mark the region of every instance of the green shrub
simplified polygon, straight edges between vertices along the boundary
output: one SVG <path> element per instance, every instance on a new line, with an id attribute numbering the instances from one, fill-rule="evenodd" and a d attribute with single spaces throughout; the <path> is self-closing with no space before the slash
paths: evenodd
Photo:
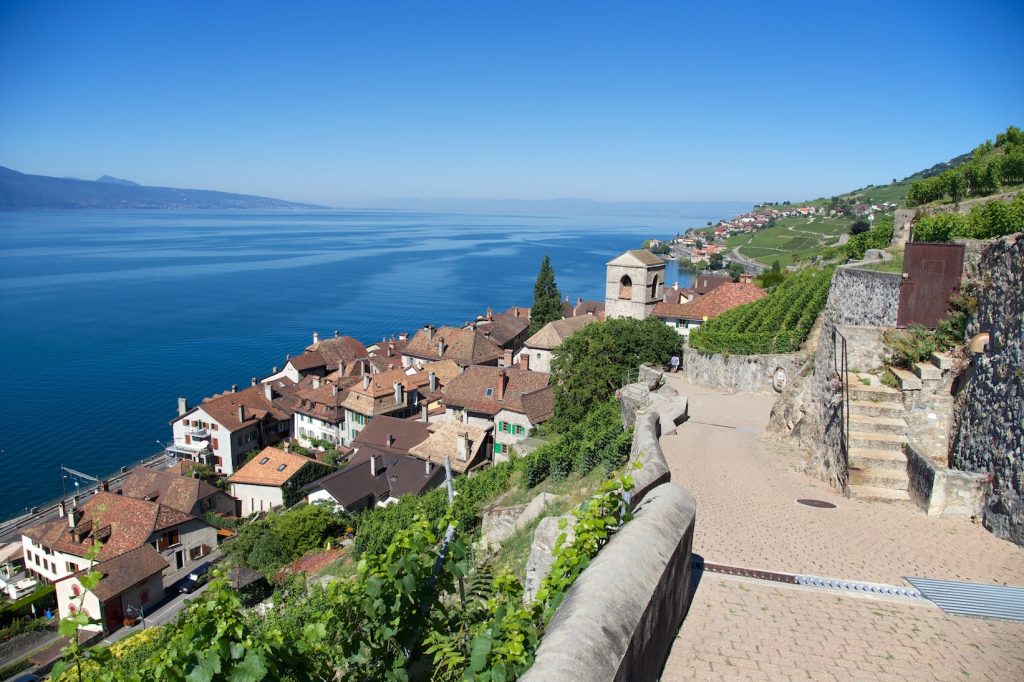
<path id="1" fill-rule="evenodd" d="M 887 330 L 883 336 L 884 342 L 891 355 L 891 361 L 895 364 L 909 368 L 915 363 L 925 360 L 937 349 L 933 332 L 919 325 L 913 325 L 905 330 Z"/>

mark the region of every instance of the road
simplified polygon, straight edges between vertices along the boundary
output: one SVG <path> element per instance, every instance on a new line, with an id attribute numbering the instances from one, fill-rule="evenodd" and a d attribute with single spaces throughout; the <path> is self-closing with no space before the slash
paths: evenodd
<path id="1" fill-rule="evenodd" d="M 144 626 L 141 622 L 133 627 L 122 627 L 103 639 L 102 643 L 108 646 L 146 628 L 159 626 L 165 624 L 174 618 L 186 605 L 186 600 L 194 600 L 206 590 L 209 583 L 203 585 L 191 594 L 178 594 L 157 608 L 151 613 L 146 613 Z"/>
<path id="2" fill-rule="evenodd" d="M 759 262 L 753 260 L 741 254 L 738 247 L 734 247 L 732 250 L 732 258 L 746 267 L 754 269 L 759 272 L 765 271 L 768 267 Z"/>

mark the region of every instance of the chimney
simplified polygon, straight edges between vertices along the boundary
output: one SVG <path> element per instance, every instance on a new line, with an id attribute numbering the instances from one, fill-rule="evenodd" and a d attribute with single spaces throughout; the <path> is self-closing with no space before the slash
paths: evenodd
<path id="1" fill-rule="evenodd" d="M 428 340 L 432 340 L 433 338 L 434 333 L 434 329 L 432 325 L 428 324 L 424 326 L 427 332 L 427 336 Z"/>
<path id="2" fill-rule="evenodd" d="M 312 335 L 312 340 L 313 344 L 317 344 L 319 341 L 319 336 L 318 332 L 314 331 Z"/>
<path id="3" fill-rule="evenodd" d="M 271 402 L 273 401 L 273 389 L 271 383 L 265 383 L 264 386 L 264 391 L 266 399 Z"/>
<path id="4" fill-rule="evenodd" d="M 378 476 L 380 466 L 379 459 L 383 459 L 378 455 L 371 455 L 370 460 L 370 466 L 371 476 L 374 477 Z"/>
<path id="5" fill-rule="evenodd" d="M 66 514 L 65 500 L 61 500 L 58 504 L 57 511 L 59 517 L 63 518 Z"/>
<path id="6" fill-rule="evenodd" d="M 73 530 L 75 529 L 77 524 L 81 519 L 84 513 L 76 507 L 74 507 L 67 513 L 69 528 Z"/>
<path id="7" fill-rule="evenodd" d="M 432 393 L 437 390 L 437 378 L 435 373 L 432 371 L 428 373 L 429 389 Z"/>
<path id="8" fill-rule="evenodd" d="M 393 382 L 393 386 L 395 405 L 403 403 L 403 385 L 399 382 Z"/>
<path id="9" fill-rule="evenodd" d="M 394 352 L 394 345 L 389 343 L 388 347 L 387 348 L 387 357 L 389 357 L 393 356 Z"/>
<path id="10" fill-rule="evenodd" d="M 425 401 L 421 407 L 421 421 L 424 423 L 429 423 L 428 407 Z"/>
<path id="11" fill-rule="evenodd" d="M 529 370 L 529 352 L 525 352 L 520 355 L 519 361 L 519 365 L 520 369 L 525 370 Z"/>
<path id="12" fill-rule="evenodd" d="M 334 332 L 335 336 L 335 338 L 340 338 L 340 330 L 336 329 Z"/>
<path id="13" fill-rule="evenodd" d="M 258 382 L 256 377 L 252 377 L 251 380 L 251 386 L 256 386 Z"/>
<path id="14" fill-rule="evenodd" d="M 497 401 L 503 401 L 507 382 L 507 375 L 504 369 L 503 369 L 498 372 L 497 395 Z"/>
<path id="15" fill-rule="evenodd" d="M 392 434 L 388 434 L 386 438 L 386 445 L 387 447 L 391 447 L 393 446 L 395 442 L 395 438 Z"/>
<path id="16" fill-rule="evenodd" d="M 244 422 L 245 420 L 245 409 L 244 405 L 240 405 L 239 407 L 238 405 L 238 418 L 240 422 Z"/>
<path id="17" fill-rule="evenodd" d="M 332 395 L 337 397 L 338 393 L 338 387 L 336 384 L 332 384 Z"/>
<path id="18" fill-rule="evenodd" d="M 369 388 L 370 382 L 370 375 L 368 374 L 363 374 L 363 389 L 366 390 Z"/>
<path id="19" fill-rule="evenodd" d="M 438 342 L 438 356 L 443 359 L 444 349 L 444 341 L 439 339 Z"/>
<path id="20" fill-rule="evenodd" d="M 408 339 L 408 333 L 406 332 L 401 332 L 398 337 L 400 341 L 404 341 Z"/>
<path id="21" fill-rule="evenodd" d="M 278 369 L 277 365 L 272 368 L 272 373 L 275 374 L 277 373 Z"/>
<path id="22" fill-rule="evenodd" d="M 469 452 L 469 440 L 467 435 L 463 433 L 460 433 L 457 438 L 457 442 L 456 457 L 458 461 L 464 462 L 468 460 Z"/>
<path id="23" fill-rule="evenodd" d="M 319 389 L 321 384 L 320 382 L 320 378 L 318 377 L 314 377 L 312 384 L 314 389 Z"/>
<path id="24" fill-rule="evenodd" d="M 493 318 L 493 312 L 492 308 L 488 307 L 487 310 L 487 320 L 492 322 Z"/>
<path id="25" fill-rule="evenodd" d="M 109 481 L 105 480 L 101 482 L 100 486 L 100 490 L 103 492 L 109 492 Z"/>
<path id="26" fill-rule="evenodd" d="M 238 386 L 236 385 L 238 384 L 232 384 L 232 385 L 231 389 L 232 393 L 237 393 Z"/>
<path id="27" fill-rule="evenodd" d="M 519 307 L 514 305 L 513 310 L 513 316 L 517 318 L 519 317 Z"/>
<path id="28" fill-rule="evenodd" d="M 502 367 L 508 367 L 512 366 L 513 362 L 513 351 L 510 349 L 505 349 L 502 360 Z"/>
<path id="29" fill-rule="evenodd" d="M 425 468 L 425 476 L 430 476 L 432 468 L 431 463 L 429 460 L 424 460 Z"/>
<path id="30" fill-rule="evenodd" d="M 188 410 L 187 398 L 182 397 L 178 397 L 178 406 L 177 410 L 178 412 L 178 416 L 184 415 Z"/>
<path id="31" fill-rule="evenodd" d="M 582 297 L 578 297 L 577 302 L 577 306 L 579 306 L 581 305 L 583 301 Z"/>

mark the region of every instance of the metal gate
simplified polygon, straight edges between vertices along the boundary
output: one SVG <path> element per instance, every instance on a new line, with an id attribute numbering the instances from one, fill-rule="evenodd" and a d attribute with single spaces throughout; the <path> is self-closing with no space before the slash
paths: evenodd
<path id="1" fill-rule="evenodd" d="M 941 244 L 909 242 L 905 248 L 903 275 L 900 288 L 897 326 L 902 327 L 917 324 L 934 329 L 938 322 L 946 316 L 950 307 L 950 296 L 959 290 L 963 267 L 964 246 L 960 244 Z"/>

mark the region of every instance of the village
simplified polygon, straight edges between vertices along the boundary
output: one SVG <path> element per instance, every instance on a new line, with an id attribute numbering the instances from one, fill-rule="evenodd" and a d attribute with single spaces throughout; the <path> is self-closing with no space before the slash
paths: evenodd
<path id="1" fill-rule="evenodd" d="M 36 594 L 42 586 L 54 585 L 55 617 L 66 617 L 81 609 L 97 621 L 104 636 L 136 625 L 182 591 L 191 591 L 218 557 L 221 543 L 230 542 L 239 521 L 300 504 L 321 502 L 347 514 L 391 505 L 404 495 L 421 495 L 443 484 L 448 476 L 469 476 L 508 459 L 512 453 L 526 454 L 545 441 L 537 436 L 554 412 L 550 370 L 554 352 L 574 333 L 607 317 L 658 318 L 684 338 L 706 320 L 767 295 L 746 276 L 736 283 L 724 272 L 699 276 L 690 288 L 664 287 L 665 261 L 646 250 L 632 250 L 608 263 L 606 300 L 561 300 L 561 316 L 530 335 L 531 308 L 517 305 L 499 313 L 489 309 L 458 327 L 427 324 L 412 334 L 402 332 L 368 344 L 337 331 L 325 337 L 314 331 L 306 348 L 243 388 L 235 385 L 194 405 L 180 397 L 164 456 L 64 500 L 41 522 L 25 527 L 3 547 L 2 587 L 12 600 Z M 104 577 L 87 589 L 81 579 L 92 569 Z M 253 572 L 235 568 L 236 582 L 258 580 Z"/>

